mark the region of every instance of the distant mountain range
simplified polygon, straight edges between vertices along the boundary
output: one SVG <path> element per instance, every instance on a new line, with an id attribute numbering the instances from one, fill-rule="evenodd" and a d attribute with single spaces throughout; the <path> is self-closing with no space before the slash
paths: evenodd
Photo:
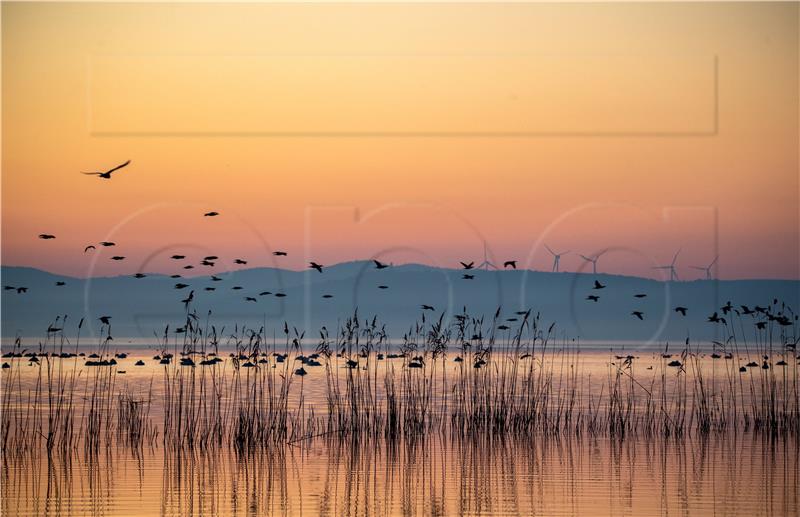
<path id="1" fill-rule="evenodd" d="M 500 306 L 503 319 L 513 317 L 515 311 L 531 308 L 548 324 L 555 321 L 561 337 L 606 341 L 682 340 L 689 335 L 695 340 L 716 339 L 719 327 L 705 320 L 729 300 L 735 305 L 768 305 L 776 298 L 796 309 L 800 304 L 800 280 L 742 280 L 666 282 L 628 276 L 505 270 L 501 271 L 474 271 L 474 280 L 462 280 L 463 270 L 443 269 L 420 265 L 404 265 L 378 270 L 368 260 L 328 266 L 323 272 L 257 268 L 219 274 L 220 281 L 212 281 L 210 276 L 174 279 L 157 273 L 139 279 L 129 276 L 82 279 L 61 276 L 31 268 L 2 266 L 2 286 L 27 287 L 28 292 L 2 290 L 2 337 L 41 336 L 57 315 L 69 315 L 69 326 L 86 317 L 85 335 L 99 332 L 99 316 L 111 316 L 114 337 L 151 338 L 169 323 L 172 329 L 184 323 L 183 299 L 194 289 L 193 308 L 203 317 L 211 310 L 211 320 L 217 327 L 241 324 L 257 328 L 266 323 L 269 335 L 286 321 L 314 337 L 323 324 L 331 331 L 357 308 L 361 319 L 377 317 L 385 324 L 391 338 L 399 339 L 422 314 L 420 304 L 433 305 L 436 318 L 444 310 L 447 318 L 466 307 L 471 314 L 491 318 Z M 673 310 L 678 305 L 689 309 L 685 318 Z M 631 315 L 632 310 L 644 312 L 643 322 Z M 593 290 L 595 279 L 607 287 Z M 589 294 L 600 296 L 597 302 L 586 300 Z M 182 290 L 173 287 L 179 282 L 190 285 Z M 741 319 L 745 326 L 753 327 L 749 317 Z"/>

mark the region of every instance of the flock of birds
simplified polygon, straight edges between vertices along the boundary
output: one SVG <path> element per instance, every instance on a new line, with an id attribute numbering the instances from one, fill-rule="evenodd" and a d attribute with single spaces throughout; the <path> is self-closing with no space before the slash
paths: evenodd
<path id="1" fill-rule="evenodd" d="M 728 301 L 726 305 L 720 308 L 722 316 L 716 311 L 706 319 L 709 323 L 727 324 L 726 316 L 733 310 L 738 314 L 754 316 L 761 315 L 765 318 L 755 322 L 758 329 L 763 330 L 769 321 L 774 321 L 783 326 L 792 325 L 792 320 L 780 311 L 774 313 L 770 307 L 757 306 L 753 308 L 743 305 L 738 310 Z M 112 179 L 112 174 L 130 165 L 131 159 L 106 171 L 84 172 L 82 174 L 95 175 L 102 179 Z M 462 280 L 475 280 L 475 261 L 467 262 L 459 262 L 463 270 Z M 596 293 L 608 287 L 594 279 L 593 293 L 586 296 L 587 301 L 598 303 L 602 297 Z M 220 257 L 214 255 L 204 256 L 200 262 L 201 266 L 214 267 Z M 13 290 L 20 294 L 28 292 L 28 287 L 5 285 L 4 290 Z M 194 290 L 190 290 L 189 295 L 180 301 L 187 310 L 194 297 Z M 311 260 L 308 267 L 322 274 L 325 266 Z M 258 297 L 272 295 L 279 298 L 285 297 L 286 293 L 263 291 L 258 293 Z M 374 269 L 383 270 L 392 266 L 373 258 Z M 517 260 L 508 260 L 503 263 L 504 269 L 517 269 Z M 640 320 L 645 320 L 645 313 L 641 310 L 633 310 L 630 315 Z M 673 311 L 685 317 L 689 309 L 683 306 L 676 306 Z M 56 238 L 54 234 L 43 233 L 37 236 L 43 240 L 52 240 Z M 109 241 L 102 241 L 97 244 L 102 247 L 114 247 L 117 243 Z M 186 255 L 174 254 L 169 258 L 176 261 L 186 260 Z M 254 296 L 243 296 L 245 302 L 257 303 L 259 299 Z M 84 247 L 84 254 L 98 249 L 93 243 Z M 272 254 L 276 257 L 288 256 L 287 251 L 275 250 Z M 433 305 L 421 304 L 421 311 L 435 311 Z M 178 281 L 173 288 L 180 290 L 191 286 Z M 216 217 L 221 214 L 216 211 L 210 211 L 203 214 L 204 217 Z M 236 265 L 247 265 L 247 260 L 237 258 L 232 261 Z M 126 260 L 124 255 L 114 255 L 109 258 L 115 261 Z M 111 317 L 103 316 L 98 319 L 104 324 L 109 325 Z M 636 293 L 633 298 L 642 299 L 647 297 L 647 293 Z M 219 276 L 211 275 L 211 282 L 223 281 Z M 596 257 L 583 257 L 596 265 Z M 134 278 L 143 278 L 147 275 L 142 273 L 135 273 Z M 326 293 L 321 296 L 325 299 L 333 298 L 332 294 Z M 203 288 L 207 291 L 214 291 L 217 287 L 210 286 Z M 190 263 L 182 267 L 187 270 L 195 268 Z M 232 286 L 231 290 L 242 290 L 243 286 Z M 55 286 L 64 286 L 66 282 L 58 281 Z M 170 277 L 177 280 L 182 275 L 174 274 Z M 382 284 L 377 287 L 382 290 L 390 287 Z M 555 255 L 557 260 L 564 252 Z M 557 272 L 557 261 L 553 270 Z"/>

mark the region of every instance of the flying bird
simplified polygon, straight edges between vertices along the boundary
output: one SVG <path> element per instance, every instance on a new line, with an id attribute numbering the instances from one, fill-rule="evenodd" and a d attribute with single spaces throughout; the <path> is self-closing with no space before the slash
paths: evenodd
<path id="1" fill-rule="evenodd" d="M 234 286 L 230 289 L 235 290 L 239 290 L 244 289 L 240 286 Z"/>
<path id="2" fill-rule="evenodd" d="M 102 316 L 97 319 L 102 322 L 101 323 L 106 325 L 110 325 L 110 321 L 111 317 L 109 316 Z"/>
<path id="3" fill-rule="evenodd" d="M 384 285 L 379 285 L 378 288 L 381 289 L 388 289 L 388 286 Z"/>
<path id="4" fill-rule="evenodd" d="M 286 297 L 287 295 L 283 293 L 279 292 L 274 294 L 275 297 L 280 297 L 278 298 Z"/>
<path id="5" fill-rule="evenodd" d="M 505 268 L 512 267 L 513 269 L 517 269 L 516 262 L 516 260 L 508 260 L 510 261 L 505 261 L 503 265 L 504 267 Z"/>
<path id="6" fill-rule="evenodd" d="M 422 311 L 423 310 L 435 311 L 435 308 L 432 306 L 424 304 L 422 304 L 421 307 Z"/>
<path id="7" fill-rule="evenodd" d="M 170 258 L 174 260 L 181 260 L 186 258 L 185 255 L 172 255 Z"/>
<path id="8" fill-rule="evenodd" d="M 109 247 L 117 245 L 113 242 L 107 241 L 101 241 L 99 244 L 105 247 Z"/>
<path id="9" fill-rule="evenodd" d="M 333 295 L 329 294 L 326 294 L 322 295 L 322 298 L 329 299 L 329 298 L 333 298 Z"/>
<path id="10" fill-rule="evenodd" d="M 474 261 L 472 262 L 467 263 L 463 262 L 460 262 L 460 263 L 465 270 L 469 270 L 474 268 Z"/>
<path id="11" fill-rule="evenodd" d="M 219 214 L 219 213 L 215 211 L 211 211 L 211 212 L 204 213 L 204 217 L 211 217 L 218 216 Z"/>
<path id="12" fill-rule="evenodd" d="M 633 296 L 636 298 L 643 298 L 647 297 L 647 294 L 640 293 Z"/>
<path id="13" fill-rule="evenodd" d="M 127 257 L 123 256 L 113 256 L 112 255 L 111 260 L 120 261 L 125 259 Z"/>
<path id="14" fill-rule="evenodd" d="M 88 250 L 93 249 L 91 250 L 96 250 L 96 247 L 93 245 L 89 245 L 85 247 L 84 252 L 85 254 Z"/>
<path id="15" fill-rule="evenodd" d="M 321 273 L 322 273 L 323 270 L 323 266 L 314 262 L 310 262 L 309 268 L 315 269 L 316 270 Z"/>
<path id="16" fill-rule="evenodd" d="M 272 293 L 268 291 L 264 291 L 259 293 L 259 296 L 264 296 L 272 294 Z"/>
<path id="17" fill-rule="evenodd" d="M 216 264 L 214 262 L 207 260 L 203 260 L 202 262 L 201 260 L 201 265 L 214 267 L 213 266 Z"/>
<path id="18" fill-rule="evenodd" d="M 207 256 L 202 260 L 213 261 L 214 261 L 218 259 L 220 257 L 216 256 L 211 255 L 213 256 Z"/>
<path id="19" fill-rule="evenodd" d="M 48 240 L 57 238 L 54 235 L 50 234 L 39 234 L 38 237 L 39 239 Z"/>
<path id="20" fill-rule="evenodd" d="M 599 296 L 595 295 L 588 295 L 586 298 L 586 300 L 590 300 L 596 302 L 599 300 Z"/>
<path id="21" fill-rule="evenodd" d="M 177 283 L 174 285 L 174 289 L 183 289 L 189 286 L 188 285 L 188 284 L 181 283 Z"/>
<path id="22" fill-rule="evenodd" d="M 245 296 L 245 301 L 248 301 L 257 302 L 257 299 L 253 297 L 248 297 L 250 296 L 246 297 Z"/>
<path id="23" fill-rule="evenodd" d="M 18 294 L 26 293 L 28 289 L 27 287 L 17 287 L 16 290 Z"/>
<path id="24" fill-rule="evenodd" d="M 235 265 L 236 264 L 238 264 L 242 265 L 247 264 L 247 261 L 240 259 L 238 259 L 238 258 L 234 260 Z"/>
<path id="25" fill-rule="evenodd" d="M 222 281 L 222 279 L 214 275 L 212 275 L 211 280 L 214 281 Z"/>
<path id="26" fill-rule="evenodd" d="M 287 252 L 283 251 L 274 251 L 273 254 L 275 256 L 287 256 Z"/>
<path id="27" fill-rule="evenodd" d="M 380 262 L 380 261 L 373 259 L 373 261 L 375 264 L 375 269 L 384 269 L 389 267 L 389 265 Z"/>
<path id="28" fill-rule="evenodd" d="M 96 175 L 101 178 L 106 179 L 111 179 L 111 174 L 116 171 L 130 164 L 131 160 L 127 161 L 111 169 L 104 172 L 82 172 L 83 174 L 88 175 Z"/>
<path id="29" fill-rule="evenodd" d="M 54 284 L 57 286 L 64 286 L 67 284 L 63 281 L 58 281 Z"/>
<path id="30" fill-rule="evenodd" d="M 181 278 L 181 275 L 177 274 L 174 274 L 169 277 L 173 279 Z"/>
<path id="31" fill-rule="evenodd" d="M 689 310 L 685 307 L 679 306 L 674 308 L 674 311 L 680 313 L 682 316 L 686 316 L 687 310 Z"/>
<path id="32" fill-rule="evenodd" d="M 187 265 L 182 267 L 184 268 L 182 269 L 190 270 L 188 269 L 192 269 L 195 267 L 192 265 Z"/>
<path id="33" fill-rule="evenodd" d="M 641 320 L 643 320 L 644 313 L 640 311 L 634 311 L 630 314 Z"/>
<path id="34" fill-rule="evenodd" d="M 205 290 L 208 291 L 213 291 L 217 288 L 213 287 L 205 287 Z"/>
<path id="35" fill-rule="evenodd" d="M 463 274 L 461 279 L 470 280 L 474 279 L 474 275 L 468 274 Z"/>
<path id="36" fill-rule="evenodd" d="M 146 275 L 141 273 L 137 273 L 133 276 L 138 279 L 140 278 L 144 278 Z"/>
<path id="37" fill-rule="evenodd" d="M 593 289 L 597 290 L 605 288 L 606 286 L 600 283 L 599 281 L 595 280 L 594 283 Z"/>

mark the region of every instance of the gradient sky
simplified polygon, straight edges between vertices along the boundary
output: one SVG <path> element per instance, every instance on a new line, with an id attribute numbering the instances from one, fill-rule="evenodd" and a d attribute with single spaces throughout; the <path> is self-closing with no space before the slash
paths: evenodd
<path id="1" fill-rule="evenodd" d="M 561 258 L 562 271 L 587 266 L 577 255 L 612 249 L 598 264 L 603 272 L 657 276 L 651 266 L 668 263 L 678 248 L 681 279 L 703 275 L 687 266 L 707 264 L 718 254 L 721 278 L 799 278 L 800 272 L 798 153 L 798 3 L 724 4 L 348 4 L 2 4 L 2 264 L 33 266 L 76 276 L 179 271 L 169 254 L 219 255 L 224 269 L 240 256 L 251 266 L 276 264 L 269 252 L 281 248 L 291 254 L 277 264 L 302 269 L 309 258 L 325 264 L 363 258 L 452 266 L 462 259 L 482 261 L 484 241 L 497 263 L 513 258 L 534 269 L 549 269 L 552 261 L 543 245 L 574 252 Z M 109 168 L 129 158 L 133 163 L 108 182 L 77 172 Z M 117 241 L 118 247 L 84 255 L 83 247 L 101 240 Z M 56 234 L 53 241 L 37 240 L 38 233 Z M 208 209 L 222 212 L 216 219 L 202 217 Z M 121 263 L 108 260 L 113 253 L 129 257 Z"/>

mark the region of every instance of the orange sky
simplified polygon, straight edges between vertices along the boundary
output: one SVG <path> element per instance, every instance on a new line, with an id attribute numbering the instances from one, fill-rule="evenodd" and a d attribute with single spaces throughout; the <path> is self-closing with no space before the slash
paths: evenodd
<path id="1" fill-rule="evenodd" d="M 719 277 L 800 277 L 798 226 L 798 4 L 442 4 L 352 5 L 76 4 L 2 4 L 2 262 L 81 276 L 176 270 L 168 255 L 219 255 L 225 268 L 238 256 L 255 265 L 271 265 L 274 248 L 290 251 L 278 264 L 301 269 L 309 257 L 325 264 L 375 256 L 398 263 L 412 261 L 452 267 L 459 259 L 482 260 L 484 240 L 497 262 L 514 258 L 534 269 L 549 269 L 552 259 L 542 245 L 589 254 L 612 247 L 600 263 L 601 271 L 653 276 L 652 265 L 667 263 L 680 246 L 679 273 L 683 279 L 701 275 L 687 266 L 708 263 L 719 253 Z M 133 163 L 108 182 L 77 172 L 109 168 L 129 158 Z M 83 247 L 101 240 L 117 241 L 112 253 L 84 254 Z M 586 266 L 574 252 L 561 259 L 562 271 Z M 208 209 L 222 212 L 216 220 L 201 217 Z M 37 240 L 38 233 L 56 234 L 53 241 Z M 123 263 L 108 260 L 113 253 L 128 257 Z"/>

